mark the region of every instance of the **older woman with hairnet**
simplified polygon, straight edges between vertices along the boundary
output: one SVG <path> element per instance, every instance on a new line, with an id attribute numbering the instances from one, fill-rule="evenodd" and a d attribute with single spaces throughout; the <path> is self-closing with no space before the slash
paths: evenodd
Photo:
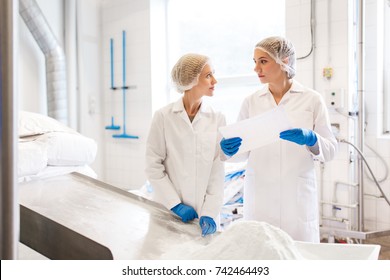
<path id="1" fill-rule="evenodd" d="M 147 141 L 146 154 L 146 175 L 153 188 L 155 199 L 180 217 L 184 223 L 200 217 L 199 222 L 203 236 L 214 233 L 219 222 L 219 213 L 223 203 L 224 166 L 220 156 L 218 128 L 226 124 L 225 117 L 220 113 L 215 111 L 202 100 L 203 96 L 213 96 L 216 81 L 209 58 L 203 55 L 190 53 L 181 57 L 174 66 L 171 72 L 171 78 L 178 92 L 184 93 L 180 99 L 158 110 L 154 115 Z"/>
<path id="2" fill-rule="evenodd" d="M 262 114 L 279 106 L 283 106 L 294 128 L 280 133 L 281 140 L 248 152 L 235 155 L 239 150 L 242 140 L 238 137 L 223 139 L 220 143 L 223 152 L 228 156 L 233 157 L 229 161 L 247 160 L 247 168 L 245 176 L 244 201 L 244 219 L 251 220 L 265 221 L 284 230 L 295 240 L 318 243 L 320 238 L 319 229 L 319 215 L 314 160 L 323 161 L 329 161 L 333 158 L 337 149 L 337 142 L 331 131 L 327 109 L 322 97 L 318 92 L 306 87 L 294 80 L 296 59 L 294 47 L 287 39 L 280 37 L 269 37 L 259 42 L 254 49 L 254 55 L 255 71 L 264 87 L 248 97 L 243 101 L 238 120 L 242 120 Z M 266 131 L 259 131 L 259 138 L 263 132 L 266 135 Z"/>

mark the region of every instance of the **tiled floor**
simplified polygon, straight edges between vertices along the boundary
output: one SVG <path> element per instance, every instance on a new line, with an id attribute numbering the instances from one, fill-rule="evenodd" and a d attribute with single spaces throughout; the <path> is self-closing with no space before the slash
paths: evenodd
<path id="1" fill-rule="evenodd" d="M 381 245 L 381 249 L 378 260 L 390 260 L 390 236 L 386 236 L 384 237 L 374 238 L 366 240 L 364 243 L 367 244 L 376 244 Z"/>

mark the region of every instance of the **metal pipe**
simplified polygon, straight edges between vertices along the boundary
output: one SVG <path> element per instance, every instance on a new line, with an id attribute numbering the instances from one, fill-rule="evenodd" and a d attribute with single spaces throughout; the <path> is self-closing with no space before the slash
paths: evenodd
<path id="1" fill-rule="evenodd" d="M 312 58 L 313 64 L 312 63 L 313 71 L 313 87 L 315 90 L 316 86 L 316 43 L 316 1 L 312 0 L 311 3 L 311 22 L 312 34 L 313 54 Z"/>
<path id="2" fill-rule="evenodd" d="M 358 147 L 363 154 L 364 144 L 365 116 L 364 105 L 364 49 L 364 14 L 365 0 L 357 0 L 357 25 L 358 31 L 357 38 L 358 36 L 357 49 L 357 73 L 358 77 L 357 86 L 357 90 L 359 99 L 358 130 Z M 364 228 L 364 198 L 363 200 L 364 192 L 364 170 L 363 159 L 360 157 L 358 157 L 358 182 L 359 186 L 358 199 L 359 206 L 358 217 L 358 230 L 363 232 Z"/>
<path id="3" fill-rule="evenodd" d="M 77 79 L 77 43 L 76 39 L 77 35 L 76 16 L 77 8 L 76 0 L 64 0 L 65 10 L 65 49 L 66 57 L 67 75 L 66 73 L 67 81 L 68 103 L 68 114 L 69 126 L 75 130 L 79 130 L 78 125 L 78 108 Z"/>
<path id="4" fill-rule="evenodd" d="M 48 107 L 48 115 L 56 119 L 65 124 L 68 124 L 67 93 L 66 64 L 65 55 L 56 38 L 35 0 L 19 0 L 19 12 L 31 33 L 45 56 L 46 64 L 47 103 Z"/>
<path id="5" fill-rule="evenodd" d="M 0 79 L 0 108 L 1 112 L 0 117 L 0 140 L 1 168 L 0 172 L 1 196 L 0 200 L 1 238 L 0 250 L 1 254 L 1 259 L 16 259 L 19 236 L 19 210 L 17 201 L 16 176 L 15 160 L 16 156 L 16 146 L 15 141 L 17 137 L 16 132 L 16 127 L 17 101 L 15 75 L 16 71 L 15 66 L 15 54 L 17 51 L 17 20 L 16 13 L 18 6 L 18 2 L 11 0 L 0 0 Z"/>

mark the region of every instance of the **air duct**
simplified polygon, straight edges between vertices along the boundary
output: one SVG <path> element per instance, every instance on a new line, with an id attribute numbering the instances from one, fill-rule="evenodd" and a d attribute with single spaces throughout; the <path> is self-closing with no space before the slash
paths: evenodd
<path id="1" fill-rule="evenodd" d="M 56 38 L 35 0 L 19 0 L 19 12 L 31 33 L 45 56 L 46 66 L 47 101 L 48 113 L 49 116 L 54 118 L 67 125 L 68 118 L 67 115 L 67 100 L 66 77 L 66 64 L 65 55 Z"/>

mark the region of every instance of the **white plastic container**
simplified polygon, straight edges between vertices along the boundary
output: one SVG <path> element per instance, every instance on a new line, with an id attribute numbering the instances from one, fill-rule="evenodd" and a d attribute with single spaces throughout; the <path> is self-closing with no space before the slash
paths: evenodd
<path id="1" fill-rule="evenodd" d="M 305 242 L 295 241 L 295 243 L 299 251 L 305 259 L 328 260 L 376 260 L 378 259 L 381 246 L 380 245 L 362 244 L 364 245 L 356 244 L 345 244 L 325 243 L 321 243 L 317 244 Z"/>

